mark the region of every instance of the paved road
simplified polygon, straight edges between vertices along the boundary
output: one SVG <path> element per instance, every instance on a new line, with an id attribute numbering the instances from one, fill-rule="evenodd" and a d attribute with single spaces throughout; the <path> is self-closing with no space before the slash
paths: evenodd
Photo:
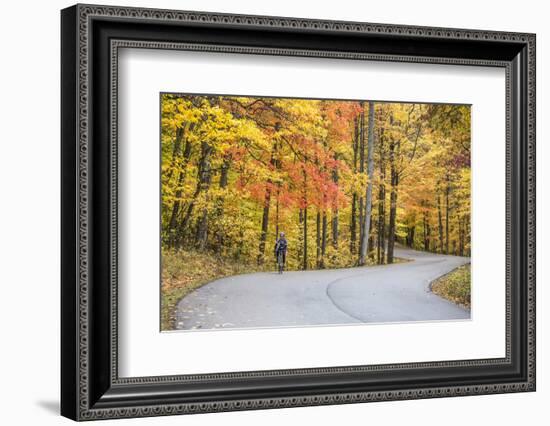
<path id="1" fill-rule="evenodd" d="M 469 263 L 470 258 L 432 254 L 396 247 L 395 256 L 413 261 L 390 265 L 329 270 L 284 272 L 281 276 L 275 272 L 257 273 L 228 277 L 208 283 L 182 299 L 177 306 L 176 329 L 245 328 L 388 322 L 469 319 L 470 312 L 433 294 L 429 288 L 430 282 L 461 265 Z"/>

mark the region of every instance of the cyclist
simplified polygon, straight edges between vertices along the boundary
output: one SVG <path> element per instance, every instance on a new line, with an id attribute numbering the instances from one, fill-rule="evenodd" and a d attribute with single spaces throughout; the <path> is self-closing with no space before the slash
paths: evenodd
<path id="1" fill-rule="evenodd" d="M 286 263 L 287 241 L 284 232 L 280 232 L 279 238 L 277 240 L 275 244 L 275 248 L 274 252 L 276 261 L 277 263 L 278 259 L 279 253 L 281 253 L 283 262 L 283 268 Z"/>

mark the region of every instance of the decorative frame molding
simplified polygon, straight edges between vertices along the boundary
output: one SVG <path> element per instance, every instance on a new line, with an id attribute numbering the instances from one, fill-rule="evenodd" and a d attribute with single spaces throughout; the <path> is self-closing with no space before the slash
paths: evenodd
<path id="1" fill-rule="evenodd" d="M 77 5 L 62 11 L 62 245 L 62 414 L 75 420 L 166 415 L 174 414 L 332 404 L 527 391 L 535 390 L 535 38 L 532 34 L 255 16 L 84 5 Z M 364 60 L 492 66 L 506 68 L 506 197 L 507 203 L 506 220 L 506 358 L 443 362 L 212 374 L 118 379 L 117 368 L 117 89 L 118 49 L 123 47 L 209 51 L 245 54 L 288 55 Z M 274 46 L 222 45 L 208 41 L 181 41 L 160 32 L 166 26 L 191 30 L 214 27 L 237 33 L 248 30 L 294 35 L 313 33 L 331 37 L 341 34 L 374 40 L 370 51 L 339 50 L 327 50 L 317 47 Z M 482 380 L 465 385 L 441 384 L 426 387 L 406 386 L 378 390 L 372 383 L 361 388 L 357 383 L 366 375 L 384 372 L 398 376 L 407 371 L 429 371 L 438 377 L 453 369 L 465 370 L 491 366 L 516 372 L 516 379 L 494 381 Z M 436 42 L 456 47 L 454 53 L 465 51 L 461 46 L 479 46 L 478 50 L 461 57 L 427 54 L 436 50 Z M 123 28 L 124 23 L 139 23 L 144 31 L 160 31 L 158 41 L 141 39 Z M 236 394 L 223 394 L 223 384 L 235 379 L 250 381 L 252 387 Z M 387 50 L 388 43 L 396 40 L 409 46 L 420 45 L 417 56 Z M 333 377 L 344 378 L 349 375 L 348 391 L 324 391 Z M 313 377 L 321 383 L 315 391 L 299 391 L 291 389 L 306 377 Z M 272 381 L 273 389 L 269 397 L 252 397 L 255 386 L 268 386 Z M 162 389 L 182 388 L 181 397 L 168 399 Z M 287 381 L 288 391 L 282 390 L 274 383 L 278 377 Z M 97 261 L 105 253 L 108 257 L 108 266 Z M 193 395 L 184 386 L 193 386 L 201 391 Z M 109 178 L 99 177 L 98 163 Z M 513 255 L 519 257 L 519 263 L 512 262 Z M 99 235 L 97 229 L 105 229 L 107 233 Z M 98 189 L 108 189 L 105 196 Z"/>

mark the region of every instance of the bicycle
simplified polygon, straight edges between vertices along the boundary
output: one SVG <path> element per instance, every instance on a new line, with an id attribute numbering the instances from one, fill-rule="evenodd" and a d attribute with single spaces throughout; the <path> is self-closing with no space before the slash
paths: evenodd
<path id="1" fill-rule="evenodd" d="M 278 273 L 281 274 L 283 273 L 284 265 L 284 254 L 282 250 L 279 250 L 277 254 L 277 259 Z"/>

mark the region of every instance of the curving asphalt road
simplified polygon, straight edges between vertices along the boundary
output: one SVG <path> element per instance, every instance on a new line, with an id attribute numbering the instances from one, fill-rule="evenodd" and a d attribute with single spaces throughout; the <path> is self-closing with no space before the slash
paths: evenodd
<path id="1" fill-rule="evenodd" d="M 228 328 L 247 328 L 392 322 L 470 319 L 470 312 L 432 293 L 429 287 L 433 280 L 470 261 L 469 258 L 428 253 L 397 247 L 394 256 L 412 261 L 390 265 L 328 270 L 284 272 L 281 276 L 275 272 L 256 273 L 228 277 L 211 282 L 190 293 L 177 304 L 176 328 L 180 330 Z"/>

